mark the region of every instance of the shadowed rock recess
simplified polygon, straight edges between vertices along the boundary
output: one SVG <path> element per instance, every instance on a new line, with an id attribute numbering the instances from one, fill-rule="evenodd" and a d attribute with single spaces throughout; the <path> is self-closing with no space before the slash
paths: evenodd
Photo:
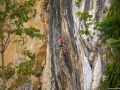
<path id="1" fill-rule="evenodd" d="M 48 33 L 47 52 L 46 63 L 44 67 L 42 76 L 41 85 L 42 83 L 41 89 L 44 90 L 95 90 L 99 84 L 103 81 L 104 77 L 103 73 L 105 65 L 106 65 L 107 61 L 105 54 L 106 48 L 103 42 L 98 36 L 99 32 L 98 31 L 94 31 L 94 24 L 90 25 L 88 29 L 90 33 L 91 34 L 87 36 L 83 34 L 81 35 L 78 30 L 82 30 L 85 29 L 85 22 L 81 21 L 76 17 L 75 13 L 79 11 L 82 12 L 89 12 L 90 15 L 93 15 L 91 21 L 93 24 L 94 22 L 102 20 L 103 16 L 105 16 L 108 12 L 104 10 L 106 6 L 107 7 L 109 8 L 111 0 L 81 0 L 80 7 L 75 6 L 75 1 L 73 0 L 51 0 L 49 8 L 49 26 Z M 66 52 L 65 55 L 61 55 L 61 51 L 58 49 L 58 45 L 57 41 L 59 37 L 60 36 L 65 37 L 65 43 L 68 47 Z M 86 39 L 89 38 L 89 41 Z"/>

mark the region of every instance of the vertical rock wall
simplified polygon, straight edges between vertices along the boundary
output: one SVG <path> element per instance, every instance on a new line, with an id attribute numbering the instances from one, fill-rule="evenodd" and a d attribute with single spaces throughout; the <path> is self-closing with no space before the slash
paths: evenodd
<path id="1" fill-rule="evenodd" d="M 103 40 L 101 40 L 98 36 L 99 32 L 93 30 L 94 24 L 89 27 L 88 30 L 90 31 L 90 35 L 88 36 L 79 34 L 79 30 L 81 30 L 85 28 L 84 22 L 80 21 L 76 18 L 75 13 L 78 11 L 85 12 L 83 11 L 89 12 L 89 14 L 93 15 L 91 22 L 93 23 L 102 19 L 102 17 L 106 15 L 105 7 L 109 7 L 110 5 L 110 1 L 112 0 L 81 0 L 81 3 L 79 8 L 74 4 L 75 0 L 52 0 L 50 4 L 49 17 L 49 28 L 48 33 L 47 54 L 46 63 L 43 70 L 43 74 L 41 80 L 42 86 L 42 90 L 95 90 L 96 87 L 102 82 L 103 78 L 103 73 L 104 67 L 106 63 L 105 52 L 105 45 L 103 44 Z M 61 51 L 59 51 L 58 46 L 57 39 L 58 41 L 59 36 L 65 37 L 65 43 L 68 47 L 66 53 L 63 55 L 61 55 Z M 90 38 L 89 42 L 86 38 Z"/>
<path id="2" fill-rule="evenodd" d="M 5 57 L 5 66 L 9 66 L 14 67 L 22 62 L 26 61 L 25 56 L 24 57 L 22 53 L 26 48 L 26 50 L 30 50 L 32 53 L 36 53 L 36 60 L 37 58 L 35 68 L 37 68 L 41 70 L 42 69 L 41 67 L 44 60 L 45 62 L 46 56 L 46 38 L 45 38 L 42 40 L 38 39 L 40 38 L 35 38 L 31 39 L 31 38 L 27 36 L 24 38 L 25 42 L 24 44 L 22 43 L 17 43 L 14 41 L 19 41 L 22 39 L 17 36 L 13 36 L 13 38 L 11 34 L 11 40 L 12 40 L 9 44 L 5 52 L 4 59 Z M 24 23 L 24 27 L 26 28 L 33 27 L 40 30 L 40 33 L 44 34 L 46 36 L 47 31 L 48 27 L 48 18 L 47 9 L 47 5 L 44 4 L 49 1 L 47 0 L 35 0 L 35 6 L 33 8 L 33 12 L 30 13 L 32 14 L 28 14 L 32 17 L 31 18 L 27 23 Z M 38 86 L 39 88 L 40 83 L 39 78 L 34 76 L 32 76 L 30 80 L 32 81 L 27 83 L 29 84 L 26 84 L 21 87 L 14 89 L 17 90 L 33 90 L 31 89 L 37 90 Z M 10 87 L 11 86 L 11 82 L 9 82 L 14 80 L 9 79 L 11 80 L 6 81 L 6 88 Z M 1 4 L 0 5 L 0 10 L 4 11 L 5 9 L 5 5 Z M 23 2 L 27 0 L 14 0 L 18 2 Z M 0 56 L 0 66 L 2 65 L 1 54 Z M 2 81 L 0 78 L 0 88 L 2 84 Z M 45 9 L 43 8 L 46 7 Z M 18 89 L 21 88 L 23 89 Z"/>

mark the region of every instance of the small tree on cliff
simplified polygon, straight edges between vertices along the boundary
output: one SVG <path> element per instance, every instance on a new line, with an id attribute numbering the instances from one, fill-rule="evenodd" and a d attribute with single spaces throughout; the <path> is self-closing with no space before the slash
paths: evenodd
<path id="1" fill-rule="evenodd" d="M 41 36 L 40 34 L 40 30 L 38 30 L 32 27 L 30 28 L 24 28 L 23 25 L 26 21 L 27 22 L 30 18 L 28 14 L 32 11 L 32 7 L 34 6 L 35 2 L 34 0 L 28 0 L 24 2 L 23 1 L 19 3 L 18 4 L 17 0 L 2 0 L 0 1 L 0 5 L 1 5 L 5 6 L 4 10 L 0 10 L 0 50 L 2 62 L 2 72 L 3 86 L 3 90 L 5 90 L 5 82 L 4 67 L 4 53 L 6 50 L 8 46 L 12 39 L 11 37 L 15 35 L 22 36 L 23 34 L 23 33 L 30 36 L 31 38 L 35 37 L 39 37 Z"/>

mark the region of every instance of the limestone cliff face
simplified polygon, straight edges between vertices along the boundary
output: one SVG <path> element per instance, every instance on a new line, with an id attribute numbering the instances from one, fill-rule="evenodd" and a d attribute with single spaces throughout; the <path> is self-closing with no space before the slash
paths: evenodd
<path id="1" fill-rule="evenodd" d="M 25 42 L 27 42 L 23 45 L 19 44 L 21 43 L 17 43 L 13 42 L 17 39 L 18 40 L 21 38 L 15 37 L 11 37 L 12 40 L 5 52 L 5 66 L 10 64 L 11 66 L 14 65 L 18 64 L 20 61 L 21 63 L 24 57 L 21 54 L 21 53 L 25 48 L 32 51 L 34 53 L 39 53 L 39 48 L 42 47 L 43 44 L 45 47 L 45 39 L 43 40 L 39 40 L 41 39 L 35 38 L 31 39 L 30 37 L 26 37 Z M 47 11 L 43 9 L 44 4 L 43 6 L 44 2 L 45 4 L 45 0 L 36 0 L 35 5 L 33 8 L 33 12 L 29 15 L 32 17 L 27 23 L 24 23 L 24 27 L 26 28 L 31 27 L 33 27 L 40 30 L 40 33 L 44 34 L 42 33 L 46 34 L 48 26 L 48 16 Z M 0 3 L 0 10 L 3 10 L 4 12 L 4 7 L 5 9 L 4 5 L 1 5 Z M 18 0 L 16 1 L 21 2 L 21 0 Z M 24 1 L 26 0 L 22 0 Z M 0 64 L 1 66 L 1 62 Z"/>
<path id="2" fill-rule="evenodd" d="M 103 81 L 104 77 L 103 73 L 105 65 L 107 61 L 105 54 L 106 50 L 106 46 L 103 44 L 104 40 L 101 40 L 98 36 L 99 32 L 98 31 L 94 31 L 93 26 L 94 28 L 94 24 L 93 24 L 87 29 L 91 32 L 89 36 L 79 34 L 79 30 L 85 29 L 85 23 L 81 21 L 79 21 L 75 14 L 78 11 L 85 12 L 89 12 L 89 14 L 93 15 L 91 22 L 94 23 L 101 20 L 107 13 L 105 9 L 107 7 L 109 8 L 111 0 L 81 0 L 80 7 L 75 6 L 75 0 L 51 0 L 49 14 L 49 24 L 48 35 L 47 50 L 47 54 L 46 63 L 43 70 L 43 74 L 41 80 L 42 85 L 41 89 L 44 90 L 95 90 L 96 87 Z M 61 55 L 61 53 L 58 49 L 58 45 L 57 41 L 59 37 L 60 36 L 65 37 L 65 43 L 68 47 L 66 52 L 65 55 Z M 89 38 L 89 41 L 86 39 Z"/>
<path id="3" fill-rule="evenodd" d="M 36 53 L 36 60 L 37 58 L 35 67 L 39 69 L 41 68 L 43 60 L 44 61 L 46 57 L 46 38 L 43 39 L 45 40 L 41 40 L 37 38 L 35 38 L 31 39 L 31 38 L 27 36 L 25 39 L 25 43 L 23 44 L 19 43 L 15 43 L 15 40 L 20 40 L 20 38 L 16 36 L 15 37 L 11 37 L 12 40 L 8 46 L 5 52 L 4 59 L 5 57 L 5 66 L 11 66 L 13 67 L 17 65 L 22 62 L 26 61 L 25 57 L 22 55 L 22 51 L 26 49 L 32 51 L 30 52 Z M 48 21 L 47 6 L 46 7 L 46 11 L 44 8 L 44 3 L 47 1 L 45 0 L 35 0 L 36 2 L 35 1 L 35 6 L 33 7 L 33 11 L 30 15 L 32 18 L 26 23 L 24 23 L 24 27 L 26 28 L 33 27 L 40 30 L 40 33 L 45 34 L 45 36 L 46 36 L 48 25 Z M 36 90 L 38 87 L 40 83 L 39 80 L 39 78 L 33 77 L 31 77 L 32 81 L 32 85 L 31 83 L 29 84 L 24 86 L 23 89 L 27 90 L 31 90 L 29 88 L 33 89 L 34 88 Z M 4 11 L 5 7 L 4 5 L 0 4 L 0 10 Z M 8 82 L 10 81 L 6 82 L 6 86 L 10 87 L 10 82 Z M 1 60 L 0 65 L 0 67 L 2 62 L 1 57 L 0 55 L 0 57 L 0 61 Z M 17 0 L 18 2 L 22 2 L 21 1 L 21 0 Z M 0 87 L 1 85 L 2 81 L 1 83 L 0 81 Z M 24 1 L 26 0 L 22 0 L 23 1 Z M 25 87 L 26 86 L 28 87 Z"/>
<path id="4" fill-rule="evenodd" d="M 15 65 L 20 63 L 18 62 L 22 62 L 24 57 L 21 54 L 22 50 L 26 47 L 32 51 L 37 53 L 37 56 L 36 67 L 41 69 L 42 70 L 41 66 L 44 66 L 40 81 L 40 83 L 38 78 L 32 77 L 33 83 L 27 86 L 26 84 L 24 88 L 26 90 L 33 90 L 31 89 L 37 90 L 39 84 L 41 83 L 40 87 L 41 89 L 42 90 L 95 90 L 96 87 L 103 81 L 104 77 L 103 73 L 107 60 L 105 56 L 106 50 L 107 49 L 103 42 L 105 40 L 101 40 L 98 36 L 99 32 L 98 31 L 94 31 L 94 24 L 96 21 L 100 21 L 107 13 L 106 8 L 107 6 L 109 8 L 111 0 L 81 0 L 80 7 L 75 6 L 75 0 L 50 0 L 49 11 L 49 20 L 48 17 L 48 13 L 42 9 L 44 1 L 48 1 L 46 0 L 36 0 L 36 4 L 34 8 L 34 12 L 31 14 L 33 18 L 27 23 L 24 24 L 25 27 L 29 27 L 33 26 L 34 27 L 41 30 L 42 33 L 47 33 L 48 37 L 47 36 L 48 40 L 47 43 L 42 41 L 35 38 L 32 40 L 28 37 L 24 46 L 17 45 L 12 42 L 10 44 L 7 49 L 5 53 L 5 66 L 8 65 Z M 89 14 L 93 15 L 91 22 L 94 23 L 87 29 L 90 31 L 90 35 L 86 36 L 87 35 L 80 35 L 79 30 L 85 29 L 85 24 L 83 21 L 79 21 L 75 14 L 75 13 L 79 11 L 84 12 L 89 12 Z M 61 55 L 61 51 L 58 49 L 58 45 L 57 41 L 59 36 L 65 37 L 65 43 L 68 47 L 66 51 L 65 55 Z M 49 25 L 48 27 L 48 23 L 49 21 Z M 89 41 L 87 40 L 89 37 Z M 1 5 L 0 10 L 2 7 Z M 20 1 L 22 0 L 17 0 Z"/>

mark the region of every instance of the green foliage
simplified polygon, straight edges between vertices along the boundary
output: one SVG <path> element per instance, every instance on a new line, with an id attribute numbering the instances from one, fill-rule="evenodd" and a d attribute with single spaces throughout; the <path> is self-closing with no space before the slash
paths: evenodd
<path id="1" fill-rule="evenodd" d="M 35 37 L 42 39 L 44 38 L 44 35 L 42 34 L 40 34 L 40 30 L 38 29 L 36 29 L 32 27 L 28 28 L 24 28 L 23 25 L 26 21 L 27 22 L 30 18 L 29 14 L 32 12 L 32 8 L 35 4 L 35 0 L 29 0 L 24 2 L 18 3 L 19 2 L 12 0 L 14 1 L 10 0 L 5 0 L 4 5 L 6 6 L 4 11 L 0 11 L 0 41 L 3 41 L 1 42 L 0 42 L 0 46 L 3 46 L 4 48 L 3 47 L 4 51 L 7 47 L 10 41 L 11 35 L 12 34 L 22 36 L 24 34 L 28 35 L 29 36 L 33 39 Z M 5 35 L 8 34 L 8 36 Z M 7 38 L 4 38 L 5 37 Z"/>
<path id="2" fill-rule="evenodd" d="M 89 34 L 91 33 L 87 30 L 80 30 L 80 34 L 90 35 Z"/>
<path id="3" fill-rule="evenodd" d="M 4 0 L 0 0 L 0 3 L 4 3 L 6 1 Z"/>
<path id="4" fill-rule="evenodd" d="M 90 21 L 92 17 L 92 15 L 89 15 L 89 12 L 82 12 L 78 11 L 80 12 L 76 12 L 76 16 L 78 17 L 80 21 L 82 21 L 86 22 L 88 19 Z M 82 34 L 89 35 L 90 33 L 88 30 L 89 26 L 93 23 L 90 22 L 88 23 L 84 23 L 85 25 L 86 30 L 80 30 L 80 34 Z M 88 41 L 88 40 L 87 39 L 87 41 Z"/>
<path id="5" fill-rule="evenodd" d="M 76 11 L 76 16 L 78 17 L 80 21 L 85 21 L 89 20 L 90 21 L 92 17 L 92 15 L 89 15 L 89 12 L 82 12 L 78 11 L 77 13 Z"/>
<path id="6" fill-rule="evenodd" d="M 10 79 L 15 73 L 15 69 L 11 67 L 7 66 L 5 68 L 5 74 L 6 80 Z M 0 72 L 0 77 L 2 77 L 2 72 Z M 1 70 L 0 71 L 2 70 L 2 67 L 0 67 Z"/>
<path id="7" fill-rule="evenodd" d="M 13 90 L 13 88 L 20 86 L 22 84 L 26 83 L 31 75 L 33 75 L 40 76 L 41 74 L 41 72 L 37 69 L 34 68 L 35 60 L 35 53 L 33 53 L 28 50 L 26 52 L 24 49 L 23 53 L 24 55 L 29 57 L 29 60 L 26 61 L 21 63 L 17 66 L 15 68 L 9 67 L 10 66 L 5 67 L 5 72 L 6 82 L 7 80 L 12 78 L 13 79 L 14 78 L 15 80 L 15 82 L 10 83 L 13 85 L 8 89 Z M 2 77 L 2 72 L 0 72 L 0 77 Z M 16 72 L 16 76 L 15 75 L 15 70 Z M 16 78 L 13 77 L 18 77 Z"/>
<path id="8" fill-rule="evenodd" d="M 96 24 L 96 28 L 95 29 L 99 30 L 101 33 L 101 35 L 99 36 L 104 37 L 110 39 L 108 42 L 109 46 L 115 49 L 115 48 L 119 50 L 120 50 L 120 46 L 119 48 L 120 42 L 120 38 L 119 40 L 120 36 L 120 26 L 119 28 L 120 22 L 120 3 L 119 5 L 120 1 L 118 0 L 114 0 L 113 4 L 111 6 L 107 15 L 103 20 L 102 22 L 97 22 Z"/>
<path id="9" fill-rule="evenodd" d="M 89 42 L 90 40 L 89 36 L 86 40 Z"/>
<path id="10" fill-rule="evenodd" d="M 95 35 L 95 32 L 93 32 L 93 35 Z"/>
<path id="11" fill-rule="evenodd" d="M 27 30 L 23 28 L 23 24 L 29 20 L 30 18 L 31 17 L 27 15 L 30 15 L 28 14 L 32 12 L 32 8 L 35 4 L 35 1 L 33 0 L 26 1 L 24 2 L 18 3 L 15 1 L 12 2 L 11 0 L 5 0 L 5 3 L 4 3 L 6 7 L 5 6 L 5 11 L 0 11 L 0 30 L 1 28 L 0 36 L 2 35 L 3 37 L 4 33 L 8 33 L 12 34 L 15 33 L 17 35 L 21 35 L 25 32 L 24 31 L 26 31 L 25 33 L 26 34 L 29 35 L 33 38 L 35 35 L 34 35 L 30 35 L 33 33 L 34 34 L 35 34 L 36 33 L 37 29 L 36 30 L 33 28 L 29 28 L 35 30 L 35 33 L 34 33 L 34 31 L 29 34 L 27 32 L 28 31 L 29 33 L 29 30 Z M 38 36 L 38 34 L 36 34 L 37 38 Z M 10 20 L 10 21 L 7 20 L 11 19 Z M 13 27 L 14 25 L 14 29 Z"/>
<path id="12" fill-rule="evenodd" d="M 118 0 L 114 0 L 114 2 L 111 6 L 109 11 L 107 15 L 103 20 L 103 21 L 96 24 L 97 25 L 97 29 L 102 32 L 101 36 L 108 37 L 108 38 L 112 37 L 116 39 L 118 39 L 120 35 L 120 27 L 119 29 L 120 21 L 120 4 L 119 6 L 120 1 Z"/>
<path id="13" fill-rule="evenodd" d="M 81 0 L 76 0 L 75 3 L 76 6 L 80 7 L 80 4 Z"/>
<path id="14" fill-rule="evenodd" d="M 85 26 L 87 28 L 89 28 L 90 25 L 92 25 L 91 21 L 90 23 L 86 23 Z"/>
<path id="15" fill-rule="evenodd" d="M 112 49 L 113 53 L 112 51 L 111 53 L 107 55 L 107 58 L 111 59 L 109 60 L 109 64 L 106 65 L 105 71 L 106 77 L 102 84 L 99 87 L 99 88 L 107 90 L 105 89 L 110 88 L 120 88 L 120 76 L 119 78 L 120 74 L 120 55 L 119 57 L 120 53 L 120 26 L 119 28 L 120 22 L 120 0 L 114 0 L 112 4 L 106 17 L 104 18 L 102 22 L 98 22 L 97 21 L 96 26 L 95 28 L 101 32 L 101 35 L 99 35 L 103 38 L 105 38 L 109 39 L 107 43 L 108 43 L 108 44 Z"/>
<path id="16" fill-rule="evenodd" d="M 14 23 L 11 24 L 15 24 L 19 26 L 19 27 L 23 25 L 23 23 L 28 21 L 29 19 L 28 15 L 32 10 L 33 5 L 34 7 L 35 1 L 33 0 L 26 1 L 23 3 L 18 3 L 14 1 L 13 2 L 10 0 L 5 0 L 5 3 L 4 4 L 6 5 L 5 10 L 3 13 L 1 10 L 0 17 L 0 22 L 1 20 L 12 19 L 16 19 Z"/>
<path id="17" fill-rule="evenodd" d="M 12 36 L 14 35 L 18 35 L 18 36 L 22 37 L 22 40 L 18 40 L 18 42 L 22 41 L 23 39 L 23 44 L 25 43 L 24 38 L 25 34 L 31 37 L 31 38 L 38 37 L 43 39 L 43 36 L 45 35 L 40 34 L 40 32 L 39 30 L 32 27 L 28 28 L 25 28 L 23 27 L 24 23 L 31 19 L 30 14 L 32 12 L 32 8 L 35 4 L 35 0 L 26 0 L 19 3 L 18 4 L 17 0 L 1 0 L 0 3 L 4 5 L 6 7 L 2 7 L 4 8 L 4 10 L 0 10 L 0 47 L 1 45 L 0 51 L 2 58 L 2 62 L 4 62 L 4 53 L 11 40 Z M 32 68 L 35 60 L 35 54 L 33 54 L 28 51 L 25 54 L 26 56 L 27 54 L 30 60 L 27 60 L 27 62 L 22 63 L 17 67 L 15 69 L 17 68 L 18 72 L 17 70 L 18 79 L 17 77 L 16 82 L 18 84 L 12 84 L 16 86 L 12 86 L 14 87 L 19 86 L 21 83 L 25 83 L 28 78 L 31 74 L 35 73 L 39 75 L 38 71 L 37 71 Z M 5 67 L 5 69 L 4 68 L 4 64 L 2 64 L 2 73 L 1 71 L 3 78 L 3 90 L 5 90 L 5 80 L 7 80 L 13 77 L 15 73 L 14 69 L 10 67 Z M 4 71 L 5 71 L 5 75 L 4 75 Z M 10 34 L 14 34 L 12 35 Z M 4 77 L 5 76 L 5 79 Z"/>
<path id="18" fill-rule="evenodd" d="M 33 39 L 35 37 L 42 39 L 45 37 L 44 34 L 40 34 L 40 30 L 38 29 L 36 29 L 32 27 L 28 28 L 19 28 L 12 30 L 12 32 L 10 33 L 20 36 L 24 34 L 22 33 L 24 33 L 32 38 L 30 39 Z"/>
<path id="19" fill-rule="evenodd" d="M 119 51 L 120 49 L 120 38 L 118 39 L 111 38 L 108 42 L 108 44 L 110 47 L 115 49 Z"/>
<path id="20" fill-rule="evenodd" d="M 30 28 L 25 28 L 24 30 L 25 34 L 31 37 L 32 38 L 37 37 L 41 39 L 45 36 L 42 34 L 40 34 L 40 30 L 36 29 L 32 27 Z"/>
<path id="21" fill-rule="evenodd" d="M 19 35 L 19 36 L 23 34 L 23 29 L 19 28 L 12 30 L 11 34 L 12 33 L 13 34 L 14 32 L 15 35 Z"/>
<path id="22" fill-rule="evenodd" d="M 12 77 L 15 73 L 15 69 L 11 67 L 7 66 L 5 68 L 5 76 L 7 80 L 11 78 L 12 78 Z"/>
<path id="23" fill-rule="evenodd" d="M 15 4 L 11 4 L 11 1 L 9 4 L 8 9 L 11 9 L 9 11 L 13 12 L 8 16 L 12 19 L 18 18 L 19 19 L 14 22 L 16 23 L 18 27 L 23 25 L 23 23 L 28 21 L 30 18 L 29 19 L 28 14 L 32 11 L 32 7 L 34 4 L 34 2 L 30 0 L 29 2 L 22 3 L 20 4 L 16 2 L 13 3 Z M 28 7 L 29 7 L 29 8 L 28 9 Z"/>
<path id="24" fill-rule="evenodd" d="M 28 51 L 24 50 L 22 53 L 23 55 L 28 56 L 31 60 L 35 61 L 35 52 L 33 55 L 32 52 L 29 51 L 31 50 L 26 50 Z"/>
<path id="25" fill-rule="evenodd" d="M 21 63 L 16 67 L 17 69 L 17 77 L 16 81 L 14 85 L 15 87 L 18 86 L 19 86 L 24 83 L 27 82 L 29 77 L 33 74 L 39 76 L 41 75 L 40 71 L 36 69 L 33 68 L 35 61 L 35 52 L 34 54 L 32 53 L 28 50 L 27 51 L 23 51 L 23 54 L 28 56 L 28 57 L 31 59 L 26 61 L 26 62 Z"/>
<path id="26" fill-rule="evenodd" d="M 109 56 L 110 60 L 111 58 L 109 65 L 108 63 L 105 69 L 106 77 L 104 81 L 104 82 L 98 87 L 102 89 L 113 88 L 119 88 L 120 86 L 120 76 L 119 78 L 120 74 L 120 61 L 119 60 L 120 58 L 118 58 L 119 56 L 118 52 L 117 54 L 110 53 Z"/>

